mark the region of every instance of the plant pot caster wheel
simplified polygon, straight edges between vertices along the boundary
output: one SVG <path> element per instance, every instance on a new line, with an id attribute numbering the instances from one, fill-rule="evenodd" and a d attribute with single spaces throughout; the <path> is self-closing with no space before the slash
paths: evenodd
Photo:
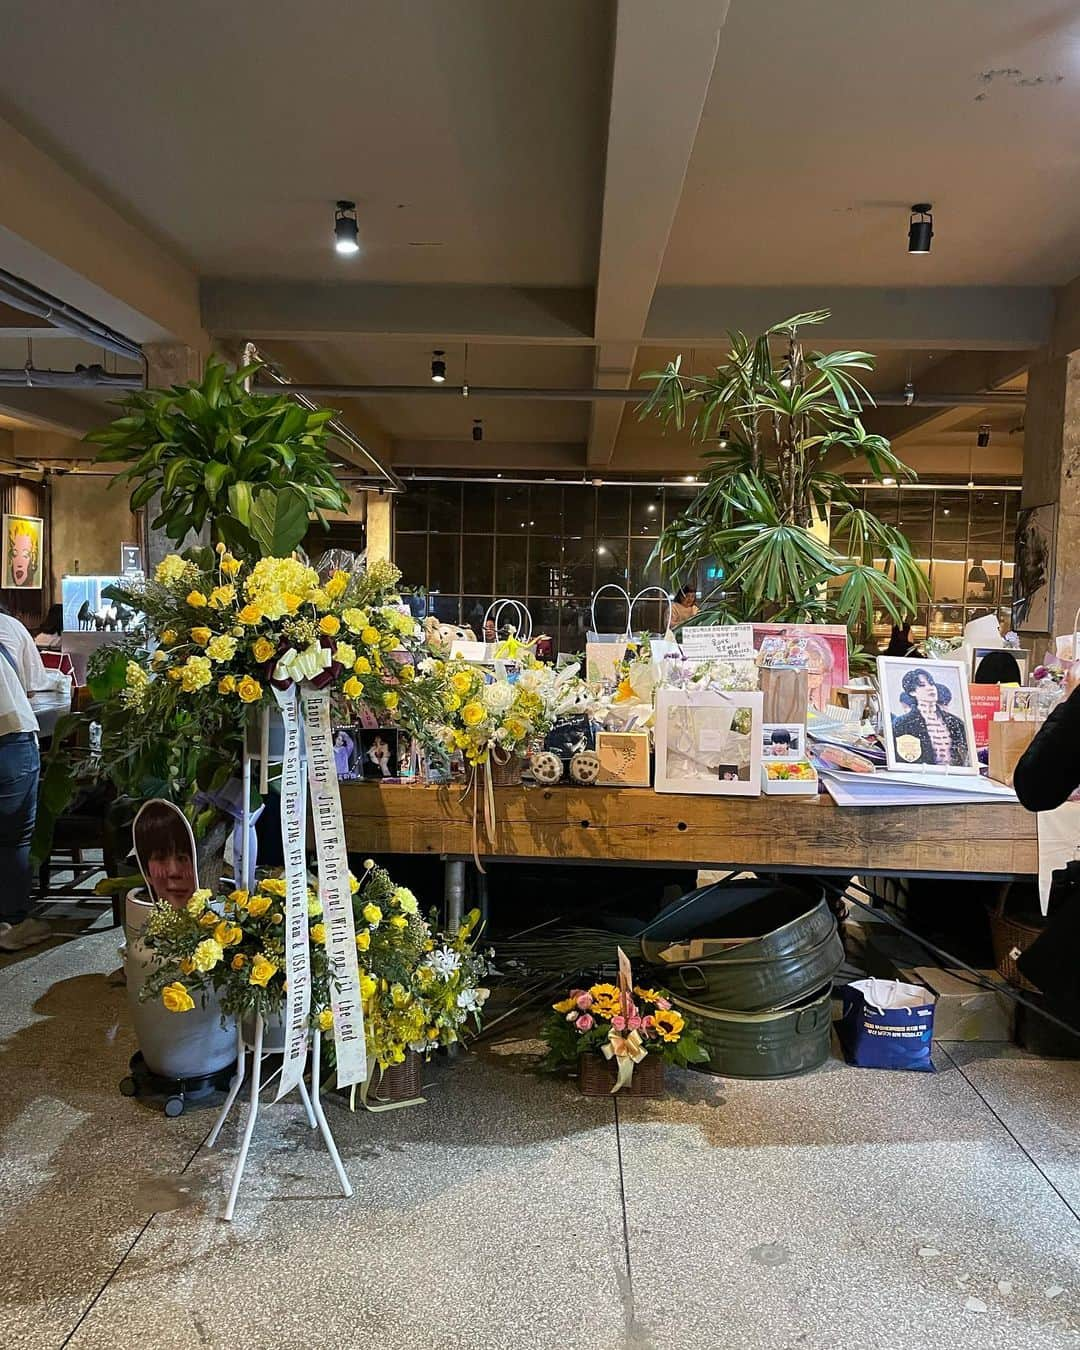
<path id="1" fill-rule="evenodd" d="M 174 1118 L 182 1115 L 185 1109 L 185 1100 L 183 1094 L 179 1094 L 168 1097 L 165 1102 L 163 1107 L 164 1113 L 167 1117 Z"/>
<path id="2" fill-rule="evenodd" d="M 119 1084 L 119 1090 L 122 1095 L 126 1097 L 133 1097 L 137 1095 L 138 1091 L 138 1086 L 134 1078 L 130 1075 L 123 1078 Z"/>

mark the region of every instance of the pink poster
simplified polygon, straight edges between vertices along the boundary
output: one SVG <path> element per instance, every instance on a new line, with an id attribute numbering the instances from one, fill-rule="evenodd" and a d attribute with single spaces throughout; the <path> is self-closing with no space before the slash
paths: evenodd
<path id="1" fill-rule="evenodd" d="M 1002 709 L 1002 688 L 998 685 L 970 684 L 969 688 L 976 747 L 981 748 L 989 745 L 989 730 L 994 714 Z"/>
<path id="2" fill-rule="evenodd" d="M 808 674 L 808 703 L 820 712 L 834 699 L 833 691 L 849 683 L 848 632 L 844 625 L 753 623 L 754 649 L 760 652 L 765 638 L 783 638 L 788 640 L 789 664 L 805 664 Z"/>

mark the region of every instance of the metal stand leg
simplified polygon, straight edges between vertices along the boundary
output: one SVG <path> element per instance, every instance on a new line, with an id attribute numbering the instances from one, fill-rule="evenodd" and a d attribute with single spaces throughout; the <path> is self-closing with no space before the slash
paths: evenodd
<path id="1" fill-rule="evenodd" d="M 224 1124 L 241 1088 L 245 1076 L 246 1058 L 242 1030 L 238 1021 L 237 1026 L 237 1057 L 236 1068 L 226 1097 L 214 1126 L 207 1140 L 207 1147 L 214 1147 Z"/>
<path id="2" fill-rule="evenodd" d="M 465 862 L 461 860 L 449 860 L 445 861 L 444 892 L 447 932 L 454 933 L 460 928 L 463 916 L 465 872 Z"/>
<path id="3" fill-rule="evenodd" d="M 304 1105 L 308 1120 L 308 1123 L 311 1128 L 317 1128 L 317 1119 L 313 1109 L 311 1097 L 302 1078 L 298 1085 L 299 1094 Z M 317 1085 L 313 1083 L 313 1086 L 317 1092 Z"/>
<path id="4" fill-rule="evenodd" d="M 311 1063 L 313 1094 L 311 1101 L 317 1118 L 319 1127 L 338 1176 L 344 1196 L 348 1198 L 354 1194 L 342 1163 L 331 1131 L 324 1115 L 319 1087 L 321 1062 L 321 1037 L 317 1028 L 314 1033 Z"/>
<path id="5" fill-rule="evenodd" d="M 241 1181 L 254 1128 L 258 1113 L 264 1024 L 261 1014 L 256 1017 L 255 1039 L 252 1054 L 252 1074 L 249 1110 L 224 1214 L 225 1221 L 232 1220 Z"/>

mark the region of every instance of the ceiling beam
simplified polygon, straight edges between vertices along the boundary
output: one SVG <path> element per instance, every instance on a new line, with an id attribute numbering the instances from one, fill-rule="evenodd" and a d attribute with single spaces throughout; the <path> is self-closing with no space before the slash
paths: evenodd
<path id="1" fill-rule="evenodd" d="M 196 275 L 167 248 L 148 235 L 5 120 L 0 120 L 0 266 L 137 342 L 176 340 L 200 349 L 206 345 L 200 322 Z"/>
<path id="2" fill-rule="evenodd" d="M 0 412 L 19 419 L 36 428 L 80 437 L 100 426 L 107 418 L 102 407 L 60 390 L 26 389 L 0 386 Z"/>
<path id="3" fill-rule="evenodd" d="M 419 439 L 400 439 L 394 442 L 394 465 L 408 486 L 408 469 L 452 467 L 457 468 L 485 468 L 509 472 L 516 469 L 553 469 L 581 471 L 581 443 L 539 442 L 525 442 Z"/>

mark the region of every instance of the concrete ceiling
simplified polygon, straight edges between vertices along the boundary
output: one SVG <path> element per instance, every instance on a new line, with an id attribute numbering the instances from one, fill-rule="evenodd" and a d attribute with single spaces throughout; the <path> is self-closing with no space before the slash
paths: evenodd
<path id="1" fill-rule="evenodd" d="M 59 0 L 5 0 L 0 62 L 0 264 L 142 342 L 252 341 L 298 382 L 426 385 L 432 348 L 446 349 L 450 383 L 472 384 L 623 389 L 680 350 L 698 368 L 720 359 L 724 333 L 825 304 L 835 311 L 821 345 L 865 345 L 881 353 L 872 389 L 969 393 L 1007 387 L 1050 337 L 1056 289 L 1080 272 L 1080 148 L 1070 130 L 1080 119 L 1080 8 L 1054 0 L 911 0 L 903 6 L 827 0 L 471 0 L 401 0 L 397 5 L 317 0 L 301 12 L 284 0 L 188 1 L 167 13 L 138 0 L 72 6 Z M 413 397 L 340 399 L 347 422 L 384 461 L 407 465 L 569 467 L 606 472 L 693 467 L 688 438 L 662 435 L 621 403 Z M 885 408 L 868 420 L 942 472 L 967 472 L 969 422 L 1019 422 L 1019 410 Z M 100 399 L 0 389 L 0 408 L 50 430 L 100 416 Z M 329 247 L 336 198 L 357 200 L 362 253 L 344 260 Z M 916 198 L 934 202 L 936 235 L 930 256 L 906 254 L 907 209 Z M 16 344 L 37 322 L 0 309 L 0 368 L 24 364 Z M 61 367 L 59 343 L 34 362 Z"/>

